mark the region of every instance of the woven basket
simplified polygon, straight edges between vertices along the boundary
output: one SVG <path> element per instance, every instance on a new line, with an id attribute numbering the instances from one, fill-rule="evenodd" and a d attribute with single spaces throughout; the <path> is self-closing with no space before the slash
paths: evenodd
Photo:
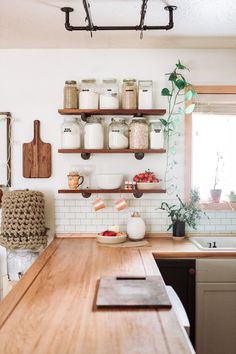
<path id="1" fill-rule="evenodd" d="M 47 228 L 45 227 L 44 196 L 40 191 L 18 190 L 18 191 L 5 192 L 2 200 L 2 220 L 0 240 L 0 244 L 5 247 L 11 249 L 21 248 L 22 249 L 38 249 L 43 246 L 44 248 L 47 243 Z"/>

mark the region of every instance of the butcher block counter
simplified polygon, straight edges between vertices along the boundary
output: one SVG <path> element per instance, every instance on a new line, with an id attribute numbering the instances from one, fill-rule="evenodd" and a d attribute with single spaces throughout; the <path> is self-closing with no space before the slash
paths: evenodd
<path id="1" fill-rule="evenodd" d="M 61 237 L 55 239 L 25 274 L 15 287 L 0 304 L 0 353 L 59 354 L 137 354 L 194 353 L 192 347 L 184 329 L 180 325 L 173 309 L 96 309 L 95 302 L 95 297 L 98 281 L 101 276 L 135 276 L 160 275 L 153 256 L 157 257 L 189 257 L 200 256 L 204 253 L 197 250 L 195 246 L 187 242 L 173 242 L 171 238 L 159 239 L 151 239 L 149 246 L 132 248 L 114 248 L 99 246 L 94 238 L 69 237 L 65 238 Z M 160 276 L 160 282 L 164 284 Z"/>

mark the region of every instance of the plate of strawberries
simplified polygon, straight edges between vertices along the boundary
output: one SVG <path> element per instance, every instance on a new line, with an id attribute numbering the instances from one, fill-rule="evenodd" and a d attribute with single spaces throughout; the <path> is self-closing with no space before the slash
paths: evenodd
<path id="1" fill-rule="evenodd" d="M 149 170 L 147 170 L 147 171 L 139 173 L 133 177 L 133 181 L 137 183 L 137 189 L 147 190 L 148 189 L 159 189 L 161 188 L 160 185 L 161 184 L 159 179 L 155 176 L 154 172 L 152 172 Z"/>

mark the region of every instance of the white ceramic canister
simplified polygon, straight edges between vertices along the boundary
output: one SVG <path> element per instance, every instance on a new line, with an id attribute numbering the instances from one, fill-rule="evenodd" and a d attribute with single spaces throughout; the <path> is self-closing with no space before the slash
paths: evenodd
<path id="1" fill-rule="evenodd" d="M 138 212 L 134 212 L 131 216 L 127 224 L 127 233 L 130 240 L 137 241 L 142 240 L 145 236 L 146 227 L 144 222 L 139 213 Z"/>
<path id="2" fill-rule="evenodd" d="M 18 281 L 21 277 L 34 262 L 37 258 L 39 256 L 39 252 L 37 252 L 27 249 L 16 249 L 14 250 L 7 250 L 7 269 L 9 280 L 14 281 Z"/>
<path id="3" fill-rule="evenodd" d="M 65 118 L 61 128 L 61 148 L 64 149 L 77 149 L 81 147 L 81 130 L 80 125 L 77 120 L 78 119 L 74 118 L 68 117 L 70 118 Z"/>
<path id="4" fill-rule="evenodd" d="M 84 132 L 84 148 L 87 149 L 103 149 L 104 147 L 104 128 L 100 118 L 96 117 L 88 117 L 86 125 L 85 123 Z"/>

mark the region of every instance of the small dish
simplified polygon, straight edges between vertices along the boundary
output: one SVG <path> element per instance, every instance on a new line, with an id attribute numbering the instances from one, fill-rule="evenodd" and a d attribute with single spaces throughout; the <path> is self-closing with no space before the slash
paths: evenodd
<path id="1" fill-rule="evenodd" d="M 103 236 L 99 234 L 97 234 L 97 240 L 99 243 L 108 244 L 117 244 L 125 242 L 127 238 L 127 234 L 125 233 L 121 233 L 121 235 L 115 236 Z"/>
<path id="2" fill-rule="evenodd" d="M 148 190 L 152 190 L 152 189 L 156 190 L 161 189 L 161 183 L 157 182 L 150 183 L 146 182 L 137 182 L 137 189 Z"/>

